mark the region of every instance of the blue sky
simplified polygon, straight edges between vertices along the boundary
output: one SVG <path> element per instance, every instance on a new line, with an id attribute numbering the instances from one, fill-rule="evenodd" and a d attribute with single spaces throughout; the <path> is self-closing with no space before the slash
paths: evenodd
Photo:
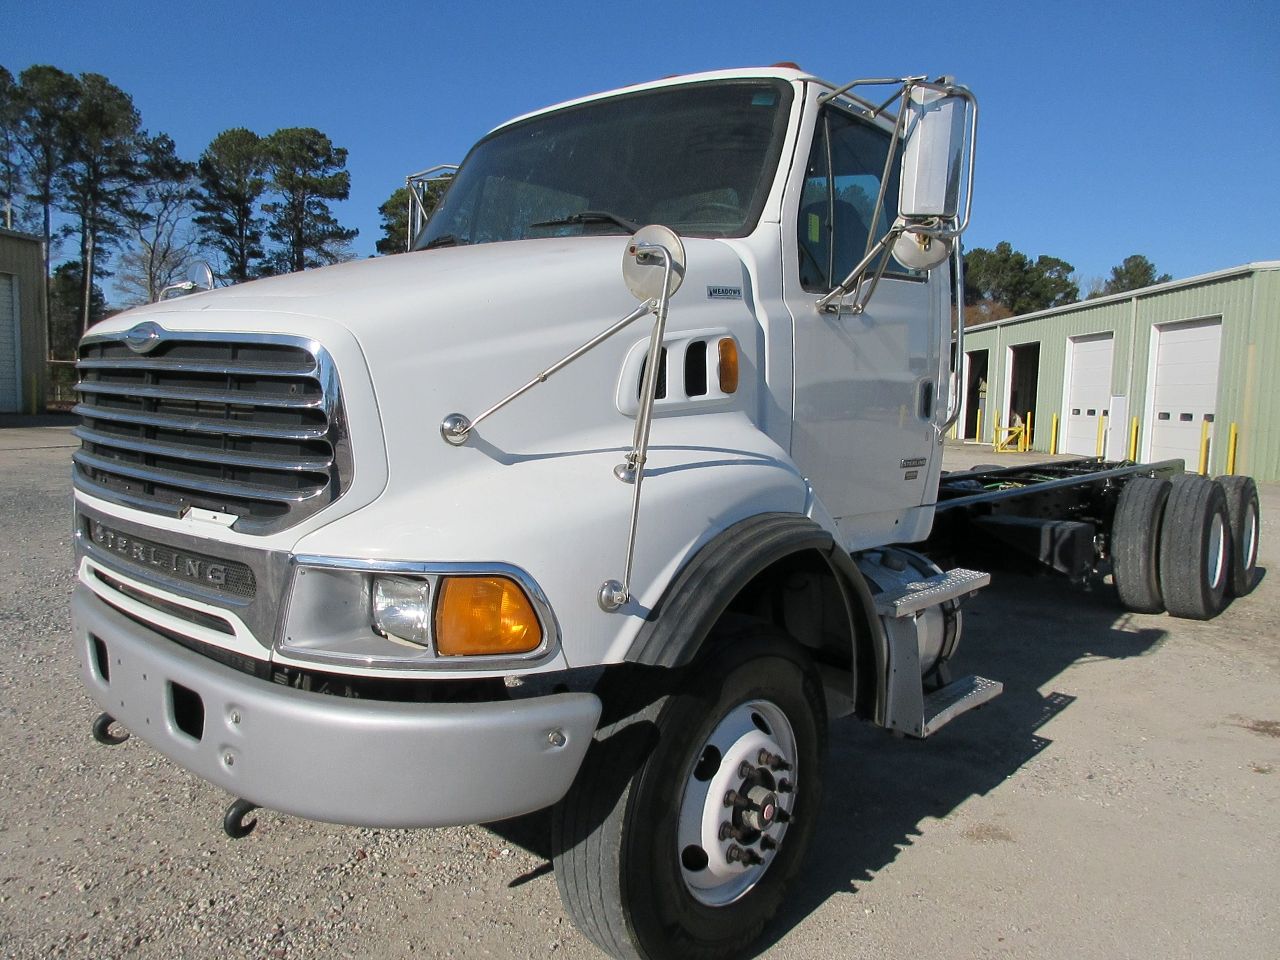
<path id="1" fill-rule="evenodd" d="M 244 125 L 264 134 L 285 126 L 316 126 L 350 151 L 351 198 L 337 210 L 342 222 L 360 228 L 356 251 L 368 255 L 379 235 L 377 208 L 410 171 L 461 158 L 475 138 L 512 115 L 587 93 L 676 73 L 789 60 L 833 81 L 907 73 L 952 74 L 975 90 L 982 108 L 974 217 L 965 245 L 992 246 L 1001 239 L 1034 256 L 1045 252 L 1071 262 L 1086 282 L 1137 251 L 1177 278 L 1280 255 L 1280 6 L 1262 2 L 979 2 L 903 4 L 656 3 L 292 3 L 0 0 L 0 62 L 15 74 L 35 62 L 103 74 L 132 95 L 149 130 L 168 132 L 191 159 L 222 129 Z"/>

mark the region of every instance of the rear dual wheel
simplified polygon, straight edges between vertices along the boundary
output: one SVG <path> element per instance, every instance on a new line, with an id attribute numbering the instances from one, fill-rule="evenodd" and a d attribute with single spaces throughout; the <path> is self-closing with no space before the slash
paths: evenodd
<path id="1" fill-rule="evenodd" d="M 1159 577 L 1165 606 L 1172 615 L 1183 618 L 1205 620 L 1214 617 L 1224 605 L 1232 567 L 1232 544 L 1231 525 L 1224 488 L 1219 483 L 1200 476 L 1185 474 L 1173 479 L 1161 527 L 1159 550 Z"/>
<path id="2" fill-rule="evenodd" d="M 1112 527 L 1112 549 L 1113 579 L 1122 604 L 1128 610 L 1144 613 L 1162 613 L 1165 609 L 1159 574 L 1159 550 L 1161 527 L 1171 487 L 1170 481 L 1158 478 L 1138 477 L 1128 481 L 1121 491 Z"/>
<path id="3" fill-rule="evenodd" d="M 1231 572 L 1227 587 L 1228 594 L 1237 597 L 1245 596 L 1252 591 L 1256 582 L 1256 567 L 1260 527 L 1260 512 L 1257 488 L 1253 479 L 1247 476 L 1230 475 L 1219 477 L 1216 481 L 1224 490 L 1232 537 Z"/>
<path id="4" fill-rule="evenodd" d="M 1127 482 L 1119 497 L 1112 529 L 1113 576 L 1122 605 L 1135 612 L 1158 613 L 1166 609 L 1174 616 L 1207 620 L 1220 612 L 1229 596 L 1242 596 L 1251 591 L 1256 578 L 1256 560 L 1260 525 L 1257 490 L 1251 477 L 1227 476 L 1214 481 L 1191 474 L 1176 477 L 1172 482 L 1156 478 L 1138 477 Z"/>
<path id="5" fill-rule="evenodd" d="M 707 960 L 737 956 L 754 941 L 777 910 L 798 870 L 813 829 L 822 792 L 822 757 L 825 745 L 825 709 L 821 685 L 804 650 L 769 624 L 752 621 L 718 633 L 711 654 L 693 667 L 672 691 L 600 728 L 571 791 L 552 814 L 556 877 L 564 905 L 579 928 L 605 952 L 618 958 L 697 958 Z M 601 689 L 606 697 L 636 697 L 634 676 Z"/>

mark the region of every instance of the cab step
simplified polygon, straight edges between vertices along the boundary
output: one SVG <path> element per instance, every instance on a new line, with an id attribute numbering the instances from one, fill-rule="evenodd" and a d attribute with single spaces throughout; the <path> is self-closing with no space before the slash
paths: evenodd
<path id="1" fill-rule="evenodd" d="M 911 616 L 931 606 L 962 598 L 978 591 L 990 583 L 991 575 L 987 572 L 956 568 L 940 574 L 907 584 L 902 590 L 892 593 L 881 594 L 876 599 L 877 614 L 897 619 Z"/>
<path id="2" fill-rule="evenodd" d="M 975 675 L 971 675 L 956 680 L 925 696 L 922 728 L 918 736 L 926 737 L 935 732 L 956 717 L 993 699 L 1003 691 L 1002 682 Z"/>

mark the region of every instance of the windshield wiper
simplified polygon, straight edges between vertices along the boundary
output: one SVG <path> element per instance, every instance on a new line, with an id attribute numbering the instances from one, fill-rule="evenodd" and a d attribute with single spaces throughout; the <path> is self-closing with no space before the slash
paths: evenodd
<path id="1" fill-rule="evenodd" d="M 419 249 L 426 250 L 441 247 L 459 245 L 461 242 L 457 236 L 453 234 L 443 234 L 436 237 L 424 245 Z"/>
<path id="2" fill-rule="evenodd" d="M 585 210 L 564 217 L 545 220 L 531 223 L 530 227 L 545 227 L 592 223 L 611 222 L 633 233 L 640 229 L 642 225 L 607 211 L 591 210 Z"/>

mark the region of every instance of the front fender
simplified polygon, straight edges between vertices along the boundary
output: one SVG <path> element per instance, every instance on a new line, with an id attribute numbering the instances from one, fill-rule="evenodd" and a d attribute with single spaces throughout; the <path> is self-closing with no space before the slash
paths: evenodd
<path id="1" fill-rule="evenodd" d="M 815 553 L 824 559 L 843 600 L 854 682 L 848 693 L 863 714 L 877 716 L 883 700 L 887 660 L 886 638 L 877 618 L 870 589 L 856 565 L 834 539 L 831 532 L 807 516 L 790 513 L 767 513 L 750 516 L 722 531 L 699 549 L 670 584 L 626 653 L 626 660 L 642 664 L 675 668 L 691 663 L 727 608 L 746 586 L 780 560 L 806 553 Z"/>
<path id="2" fill-rule="evenodd" d="M 676 576 L 705 544 L 745 518 L 774 513 L 802 515 L 813 505 L 808 485 L 787 456 L 740 413 L 671 418 L 656 427 L 643 482 L 630 601 L 617 611 L 605 613 L 596 602 L 602 583 L 623 577 L 633 487 L 616 479 L 612 469 L 626 456 L 615 432 L 575 437 L 571 450 L 521 453 L 497 450 L 480 437 L 466 447 L 450 450 L 453 469 L 415 477 L 395 476 L 387 492 L 374 504 L 302 540 L 295 550 L 320 556 L 432 562 L 512 564 L 527 573 L 542 589 L 560 627 L 562 656 L 542 669 L 559 669 L 621 662 Z"/>

